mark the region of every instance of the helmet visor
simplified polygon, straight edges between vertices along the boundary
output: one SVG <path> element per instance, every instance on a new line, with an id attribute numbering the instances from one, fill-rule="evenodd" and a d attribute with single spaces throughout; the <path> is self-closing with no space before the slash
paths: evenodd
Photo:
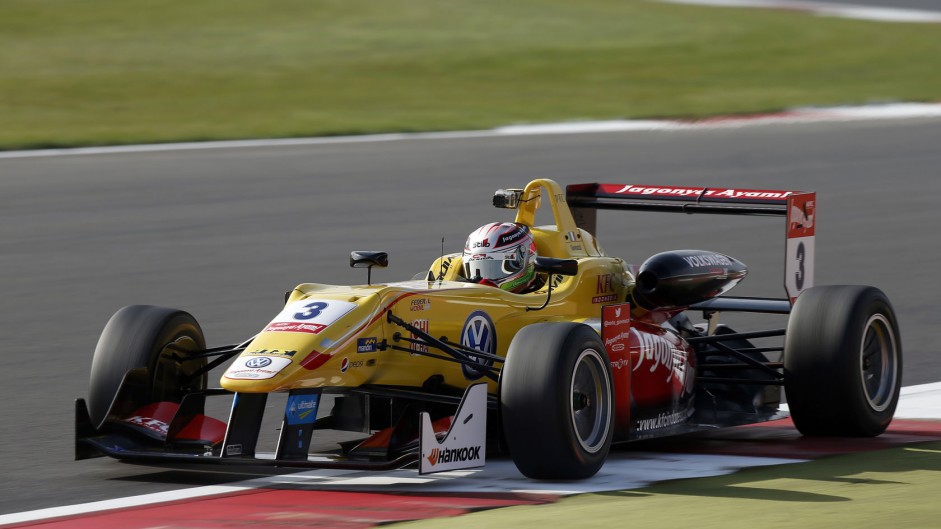
<path id="1" fill-rule="evenodd" d="M 475 280 L 479 278 L 493 281 L 502 279 L 519 271 L 522 267 L 522 262 L 517 252 L 514 252 L 502 257 L 501 256 L 476 259 L 471 259 L 465 263 L 465 273 L 468 279 Z"/>

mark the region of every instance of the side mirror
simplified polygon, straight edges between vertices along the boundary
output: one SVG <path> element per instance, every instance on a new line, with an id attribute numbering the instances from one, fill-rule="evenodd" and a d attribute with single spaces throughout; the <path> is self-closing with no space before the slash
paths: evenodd
<path id="1" fill-rule="evenodd" d="M 371 284 L 371 268 L 376 265 L 383 268 L 388 266 L 388 256 L 387 252 L 375 251 L 352 251 L 350 257 L 350 266 L 353 268 L 367 268 L 367 284 Z"/>
<path id="2" fill-rule="evenodd" d="M 562 259 L 537 256 L 534 263 L 536 271 L 550 274 L 546 299 L 542 306 L 538 307 L 526 307 L 526 311 L 536 311 L 544 309 L 548 304 L 551 298 L 552 290 L 551 274 L 555 274 L 567 276 L 575 276 L 578 272 L 578 261 L 573 259 Z"/>
<path id="3" fill-rule="evenodd" d="M 543 272 L 551 274 L 556 274 L 568 276 L 573 276 L 578 274 L 578 261 L 573 259 L 562 259 L 546 257 L 539 257 L 537 256 L 535 260 L 535 267 L 537 272 Z"/>

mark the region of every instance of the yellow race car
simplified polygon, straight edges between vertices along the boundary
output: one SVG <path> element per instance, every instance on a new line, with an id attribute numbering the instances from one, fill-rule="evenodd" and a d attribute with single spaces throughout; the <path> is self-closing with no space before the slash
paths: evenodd
<path id="1" fill-rule="evenodd" d="M 532 478 L 575 479 L 593 476 L 604 462 L 612 443 L 771 420 L 784 415 L 779 408 L 783 386 L 795 424 L 806 435 L 872 436 L 883 432 L 894 414 L 901 384 L 901 345 L 894 311 L 882 291 L 864 286 L 812 287 L 816 199 L 812 192 L 595 184 L 562 187 L 552 180 L 534 180 L 522 189 L 497 190 L 494 206 L 516 210 L 515 222 L 486 225 L 470 236 L 463 252 L 440 256 L 425 273 L 406 281 L 371 285 L 370 269 L 389 265 L 385 252 L 351 252 L 351 266 L 367 268 L 367 285 L 352 286 L 302 283 L 287 294 L 283 310 L 242 344 L 207 348 L 196 319 L 180 310 L 138 305 L 122 308 L 107 322 L 92 360 L 89 396 L 76 402 L 76 460 L 105 455 L 132 462 L 175 466 L 242 465 L 380 469 L 417 465 L 422 473 L 484 465 L 488 453 L 508 453 L 521 472 Z M 787 299 L 732 298 L 723 295 L 746 276 L 746 265 L 729 256 L 702 250 L 677 250 L 652 256 L 638 268 L 606 254 L 593 235 L 598 208 L 785 216 Z M 786 328 L 740 333 L 716 322 L 721 311 L 745 311 L 789 315 Z M 276 447 L 261 447 L 258 440 L 267 398 L 270 393 L 288 393 Z M 362 436 L 325 453 L 311 453 L 311 439 L 327 430 L 362 431 Z M 233 403 L 227 420 L 206 416 L 206 398 L 228 396 Z M 228 363 L 218 387 L 208 387 L 208 373 Z M 535 226 L 538 209 L 550 208 L 554 224 Z M 688 314 L 705 314 L 706 323 L 694 324 Z M 753 342 L 771 339 L 774 344 L 758 347 Z"/>

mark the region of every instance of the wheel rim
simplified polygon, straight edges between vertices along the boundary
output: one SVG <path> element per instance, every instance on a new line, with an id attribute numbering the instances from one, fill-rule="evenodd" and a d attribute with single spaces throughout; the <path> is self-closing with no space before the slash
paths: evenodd
<path id="1" fill-rule="evenodd" d="M 185 351 L 191 351 L 198 348 L 196 341 L 191 336 L 181 336 L 164 347 L 160 354 L 154 367 L 152 399 L 156 401 L 169 401 L 178 402 L 182 397 L 183 393 L 181 383 L 182 379 L 191 375 L 206 362 L 189 362 L 182 364 L 176 361 L 174 357 L 184 357 L 188 356 Z"/>
<path id="2" fill-rule="evenodd" d="M 586 452 L 594 453 L 600 450 L 607 440 L 611 410 L 611 391 L 607 368 L 600 354 L 595 349 L 586 349 L 581 353 L 576 361 L 571 384 L 571 392 L 570 407 L 572 423 L 577 438 L 581 446 Z"/>
<path id="3" fill-rule="evenodd" d="M 860 371 L 862 385 L 865 392 L 868 404 L 874 411 L 881 412 L 888 408 L 893 401 L 896 386 L 898 363 L 898 352 L 896 340 L 891 324 L 883 314 L 875 314 L 867 321 L 861 342 L 860 351 L 861 358 Z"/>

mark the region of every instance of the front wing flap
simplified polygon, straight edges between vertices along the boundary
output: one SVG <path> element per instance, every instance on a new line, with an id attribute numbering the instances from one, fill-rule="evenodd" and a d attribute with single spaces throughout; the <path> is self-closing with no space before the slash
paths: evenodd
<path id="1" fill-rule="evenodd" d="M 110 420 L 97 430 L 92 423 L 84 399 L 77 399 L 75 410 L 75 460 L 107 456 L 130 463 L 198 470 L 208 470 L 231 466 L 247 471 L 277 468 L 374 470 L 392 470 L 414 465 L 419 459 L 421 417 L 418 412 L 406 413 L 393 425 L 377 432 L 362 442 L 347 443 L 335 451 L 324 453 L 309 453 L 311 437 L 316 423 L 316 408 L 321 394 L 308 390 L 300 390 L 289 395 L 276 452 L 262 452 L 255 449 L 267 394 L 235 394 L 229 423 L 223 434 L 217 430 L 199 430 L 189 427 L 170 426 L 178 422 L 174 417 L 178 410 L 187 413 L 187 404 L 159 403 L 142 408 L 130 417 L 118 420 Z M 480 436 L 486 437 L 486 410 L 489 403 L 485 388 L 471 399 L 469 387 L 453 415 L 459 417 L 472 413 L 483 417 L 477 421 Z M 180 432 L 210 431 L 205 440 L 166 436 L 175 429 Z M 434 433 L 443 437 L 453 422 L 445 418 L 435 422 Z M 189 416 L 188 420 L 198 426 L 215 419 Z M 408 393 L 413 398 L 419 394 Z"/>

